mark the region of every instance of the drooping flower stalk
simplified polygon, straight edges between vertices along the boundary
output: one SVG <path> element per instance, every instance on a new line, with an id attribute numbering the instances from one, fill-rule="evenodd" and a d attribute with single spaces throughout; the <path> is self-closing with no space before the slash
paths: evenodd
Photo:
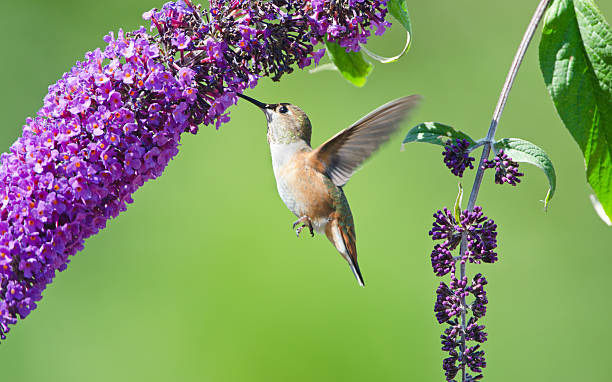
<path id="1" fill-rule="evenodd" d="M 219 126 L 230 119 L 225 111 L 236 102 L 238 93 L 255 86 L 259 78 L 267 76 L 277 80 L 296 66 L 303 68 L 320 59 L 324 50 L 315 51 L 314 46 L 326 38 L 354 51 L 370 36 L 370 29 L 382 33 L 389 24 L 384 19 L 387 11 L 385 0 L 315 0 L 311 1 L 277 0 L 267 1 L 213 0 L 208 11 L 186 0 L 164 4 L 161 10 L 151 10 L 142 16 L 152 23 L 151 33 L 144 28 L 128 33 L 109 34 L 104 39 L 107 47 L 90 52 L 56 83 L 52 85 L 37 116 L 26 121 L 22 135 L 0 159 L 0 336 L 3 340 L 11 325 L 28 316 L 57 272 L 66 269 L 71 257 L 83 248 L 84 240 L 106 226 L 107 221 L 126 209 L 134 192 L 147 181 L 161 175 L 167 164 L 177 154 L 182 132 L 196 133 L 200 124 Z"/>

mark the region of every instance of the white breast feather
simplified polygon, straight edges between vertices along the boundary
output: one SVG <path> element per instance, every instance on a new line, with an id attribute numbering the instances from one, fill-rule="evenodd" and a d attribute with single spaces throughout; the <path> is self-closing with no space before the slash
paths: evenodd
<path id="1" fill-rule="evenodd" d="M 297 199 L 293 191 L 295 187 L 288 183 L 288 179 L 279 178 L 279 170 L 288 163 L 297 153 L 310 148 L 303 140 L 288 144 L 271 143 L 270 146 L 273 168 L 277 184 L 277 189 L 280 197 L 290 211 L 300 218 L 300 207 Z M 317 232 L 321 232 L 320 228 L 324 230 L 325 222 L 313 222 L 314 227 Z"/>

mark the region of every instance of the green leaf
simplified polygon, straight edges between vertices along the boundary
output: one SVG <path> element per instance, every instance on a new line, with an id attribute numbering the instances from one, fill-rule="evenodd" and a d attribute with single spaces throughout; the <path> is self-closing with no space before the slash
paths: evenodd
<path id="1" fill-rule="evenodd" d="M 498 141 L 494 144 L 494 149 L 497 151 L 501 149 L 513 160 L 517 162 L 528 163 L 534 165 L 543 170 L 548 179 L 550 187 L 544 200 L 545 209 L 546 208 L 556 189 L 556 174 L 552 162 L 544 150 L 531 142 L 516 138 L 505 138 Z"/>
<path id="2" fill-rule="evenodd" d="M 410 18 L 405 0 L 388 0 L 387 7 L 390 14 L 401 23 L 409 34 L 409 41 L 412 35 L 412 30 Z"/>
<path id="3" fill-rule="evenodd" d="M 326 42 L 327 51 L 333 63 L 344 77 L 345 78 L 356 86 L 360 87 L 364 85 L 368 76 L 373 69 L 373 65 L 364 59 L 362 52 L 346 52 L 345 48 L 342 47 L 336 43 L 330 42 Z"/>
<path id="4" fill-rule="evenodd" d="M 423 142 L 441 145 L 445 145 L 449 139 L 465 139 L 469 141 L 471 145 L 475 145 L 475 141 L 468 135 L 458 130 L 456 130 L 452 127 L 438 122 L 424 122 L 412 128 L 405 137 L 402 143 L 402 148 L 406 143 L 415 142 Z"/>
<path id="5" fill-rule="evenodd" d="M 461 220 L 460 219 L 462 211 L 461 205 L 462 203 L 463 193 L 463 189 L 461 183 L 459 183 L 458 186 L 458 193 L 454 207 L 454 217 L 456 222 L 460 224 Z"/>
<path id="6" fill-rule="evenodd" d="M 612 216 L 612 29 L 591 0 L 555 0 L 547 11 L 540 48 L 540 65 L 547 87 L 557 111 L 563 122 L 582 151 L 585 161 L 587 178 L 608 217 Z"/>
<path id="7" fill-rule="evenodd" d="M 370 51 L 362 45 L 362 50 L 370 57 L 382 63 L 389 63 L 394 62 L 401 58 L 405 54 L 407 53 L 411 45 L 412 37 L 412 30 L 410 18 L 405 0 L 390 0 L 387 4 L 388 11 L 406 30 L 407 35 L 405 45 L 403 49 L 398 55 L 391 57 L 384 57 L 376 54 Z"/>

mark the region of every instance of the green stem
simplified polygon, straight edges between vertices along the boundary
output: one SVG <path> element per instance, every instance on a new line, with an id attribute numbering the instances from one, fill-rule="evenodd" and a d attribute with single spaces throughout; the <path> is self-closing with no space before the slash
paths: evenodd
<path id="1" fill-rule="evenodd" d="M 497 103 L 485 141 L 479 164 L 471 191 L 467 207 L 468 211 L 472 211 L 475 205 L 483 178 L 484 172 L 483 166 L 489 155 L 492 148 L 497 127 L 507 101 L 508 96 L 513 84 L 528 47 L 543 16 L 545 11 L 551 0 L 541 0 L 527 28 L 516 53 L 507 76 Z M 466 328 L 466 303 L 465 298 L 462 298 L 462 303 L 463 309 L 461 315 L 461 320 L 462 332 L 460 344 L 461 353 L 463 359 L 466 348 L 465 332 Z M 465 232 L 462 237 L 460 251 L 461 254 L 465 253 L 467 246 L 467 237 Z M 466 267 L 465 263 L 460 263 L 460 276 L 462 280 L 466 274 Z M 462 381 L 466 382 L 466 372 L 465 363 L 462 361 Z"/>

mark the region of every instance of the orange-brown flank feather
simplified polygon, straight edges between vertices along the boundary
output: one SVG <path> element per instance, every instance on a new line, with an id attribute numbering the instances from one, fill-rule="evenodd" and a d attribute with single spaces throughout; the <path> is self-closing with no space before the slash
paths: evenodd
<path id="1" fill-rule="evenodd" d="M 306 215 L 313 221 L 329 217 L 330 214 L 335 211 L 334 204 L 330 190 L 330 186 L 334 186 L 326 175 L 311 166 L 310 157 L 312 153 L 303 151 L 295 154 L 292 160 L 279 169 L 278 175 L 288 187 L 289 191 L 292 195 L 288 196 L 294 201 L 294 208 L 289 207 L 295 215 L 299 217 Z"/>

